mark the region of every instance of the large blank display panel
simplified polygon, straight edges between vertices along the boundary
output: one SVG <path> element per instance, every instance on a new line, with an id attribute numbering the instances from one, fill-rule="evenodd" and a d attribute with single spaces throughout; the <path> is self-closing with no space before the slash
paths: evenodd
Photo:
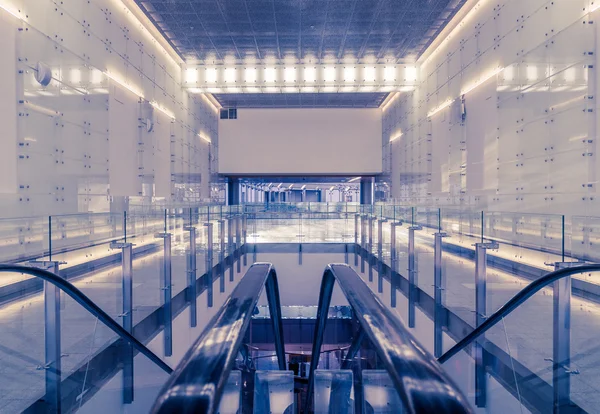
<path id="1" fill-rule="evenodd" d="M 382 155 L 381 136 L 382 132 L 381 113 L 380 109 L 270 109 L 237 109 L 237 119 L 219 120 L 219 173 L 231 175 L 299 174 L 306 175 L 367 175 L 382 173 Z"/>

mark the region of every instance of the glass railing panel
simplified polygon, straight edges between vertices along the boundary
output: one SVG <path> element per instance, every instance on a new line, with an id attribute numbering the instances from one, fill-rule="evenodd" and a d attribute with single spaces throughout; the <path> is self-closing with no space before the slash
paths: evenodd
<path id="1" fill-rule="evenodd" d="M 437 209 L 422 208 L 415 208 L 415 221 L 413 226 L 414 232 L 414 261 L 412 265 L 414 276 L 414 284 L 426 293 L 432 297 L 434 296 L 434 234 L 438 232 L 439 212 Z"/>
<path id="2" fill-rule="evenodd" d="M 278 414 L 287 414 L 296 412 L 294 393 L 294 375 L 293 371 L 256 371 L 255 375 L 254 392 L 254 408 L 253 412 L 257 414 L 267 413 Z"/>
<path id="3" fill-rule="evenodd" d="M 353 375 L 351 370 L 316 370 L 314 380 L 314 414 L 345 413 L 351 414 L 354 413 L 354 398 Z"/>

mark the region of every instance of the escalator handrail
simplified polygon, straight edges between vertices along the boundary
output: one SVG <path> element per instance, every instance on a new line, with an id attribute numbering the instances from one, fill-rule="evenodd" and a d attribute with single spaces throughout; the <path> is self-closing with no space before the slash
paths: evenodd
<path id="1" fill-rule="evenodd" d="M 407 330 L 400 321 L 377 297 L 361 278 L 350 266 L 343 264 L 331 264 L 326 267 L 321 286 L 314 337 L 306 403 L 308 408 L 314 385 L 314 373 L 319 361 L 319 353 L 323 340 L 327 316 L 334 286 L 336 281 L 353 309 L 365 336 L 369 338 L 389 375 L 408 413 L 471 413 L 472 409 L 461 392 L 432 355 L 427 352 Z"/>
<path id="2" fill-rule="evenodd" d="M 532 282 L 519 292 L 497 311 L 486 319 L 483 323 L 466 336 L 440 357 L 437 362 L 444 363 L 468 346 L 480 336 L 490 329 L 537 292 L 560 279 L 584 272 L 600 271 L 600 264 L 588 264 L 584 265 L 560 269 L 549 273 Z"/>
<path id="3" fill-rule="evenodd" d="M 164 371 L 170 375 L 173 371 L 170 367 L 161 359 L 130 333 L 126 330 L 109 315 L 105 312 L 88 297 L 72 284 L 58 275 L 46 270 L 29 266 L 8 264 L 0 264 L 0 273 L 21 273 L 36 277 L 48 282 L 57 287 L 64 292 L 94 316 L 96 317 L 123 340 L 129 343 L 142 354 L 148 358 Z"/>
<path id="4" fill-rule="evenodd" d="M 253 312 L 265 286 L 274 332 L 275 348 L 280 370 L 287 370 L 286 366 L 281 309 L 276 271 L 271 263 L 254 263 L 238 283 L 229 297 L 207 325 L 202 333 L 183 358 L 161 391 L 151 410 L 151 413 L 217 413 L 221 397 L 250 323 Z"/>

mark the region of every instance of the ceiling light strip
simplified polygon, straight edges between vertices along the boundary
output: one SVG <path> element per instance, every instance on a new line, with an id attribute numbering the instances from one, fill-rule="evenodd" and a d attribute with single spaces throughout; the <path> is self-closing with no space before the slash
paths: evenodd
<path id="1" fill-rule="evenodd" d="M 25 16 L 21 16 L 20 11 L 14 9 L 10 6 L 3 2 L 4 3 L 0 3 L 0 9 L 1 9 L 7 12 L 7 13 L 20 20 L 26 21 L 26 17 Z"/>
<path id="2" fill-rule="evenodd" d="M 427 116 L 429 118 L 433 117 L 434 116 L 445 109 L 449 107 L 455 100 L 453 99 L 448 99 L 443 103 L 429 112 Z"/>
<path id="3" fill-rule="evenodd" d="M 182 67 L 183 60 L 177 53 L 165 38 L 146 15 L 142 9 L 132 0 L 113 0 L 114 4 L 122 8 L 122 10 L 125 14 L 132 22 L 137 25 L 141 32 L 150 38 L 159 50 L 176 66 Z"/>
<path id="4" fill-rule="evenodd" d="M 465 95 L 471 92 L 488 81 L 493 78 L 500 73 L 506 68 L 503 67 L 498 67 L 492 71 L 488 74 L 484 76 L 474 83 L 466 88 L 461 92 L 461 95 Z"/>

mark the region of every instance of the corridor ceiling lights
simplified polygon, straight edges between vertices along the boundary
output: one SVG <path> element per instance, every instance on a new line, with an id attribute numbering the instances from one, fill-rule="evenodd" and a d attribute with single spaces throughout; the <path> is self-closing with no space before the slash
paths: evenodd
<path id="1" fill-rule="evenodd" d="M 272 64 L 268 66 L 244 65 L 222 65 L 207 67 L 200 65 L 188 68 L 184 75 L 187 81 L 183 84 L 190 92 L 195 93 L 209 92 L 218 93 L 235 93 L 228 89 L 235 83 L 243 79 L 246 86 L 241 92 L 247 93 L 268 92 L 276 93 L 289 92 L 287 88 L 294 87 L 293 93 L 302 92 L 312 93 L 319 92 L 337 92 L 339 87 L 348 92 L 388 92 L 413 90 L 416 84 L 416 70 L 414 66 L 376 64 L 364 66 L 360 65 L 308 65 L 299 67 L 289 64 Z M 219 88 L 214 91 L 209 88 Z M 255 88 L 250 91 L 248 87 Z"/>
<path id="2" fill-rule="evenodd" d="M 356 177 L 348 181 L 348 183 L 351 183 L 359 180 L 363 177 L 358 176 L 360 177 Z"/>

